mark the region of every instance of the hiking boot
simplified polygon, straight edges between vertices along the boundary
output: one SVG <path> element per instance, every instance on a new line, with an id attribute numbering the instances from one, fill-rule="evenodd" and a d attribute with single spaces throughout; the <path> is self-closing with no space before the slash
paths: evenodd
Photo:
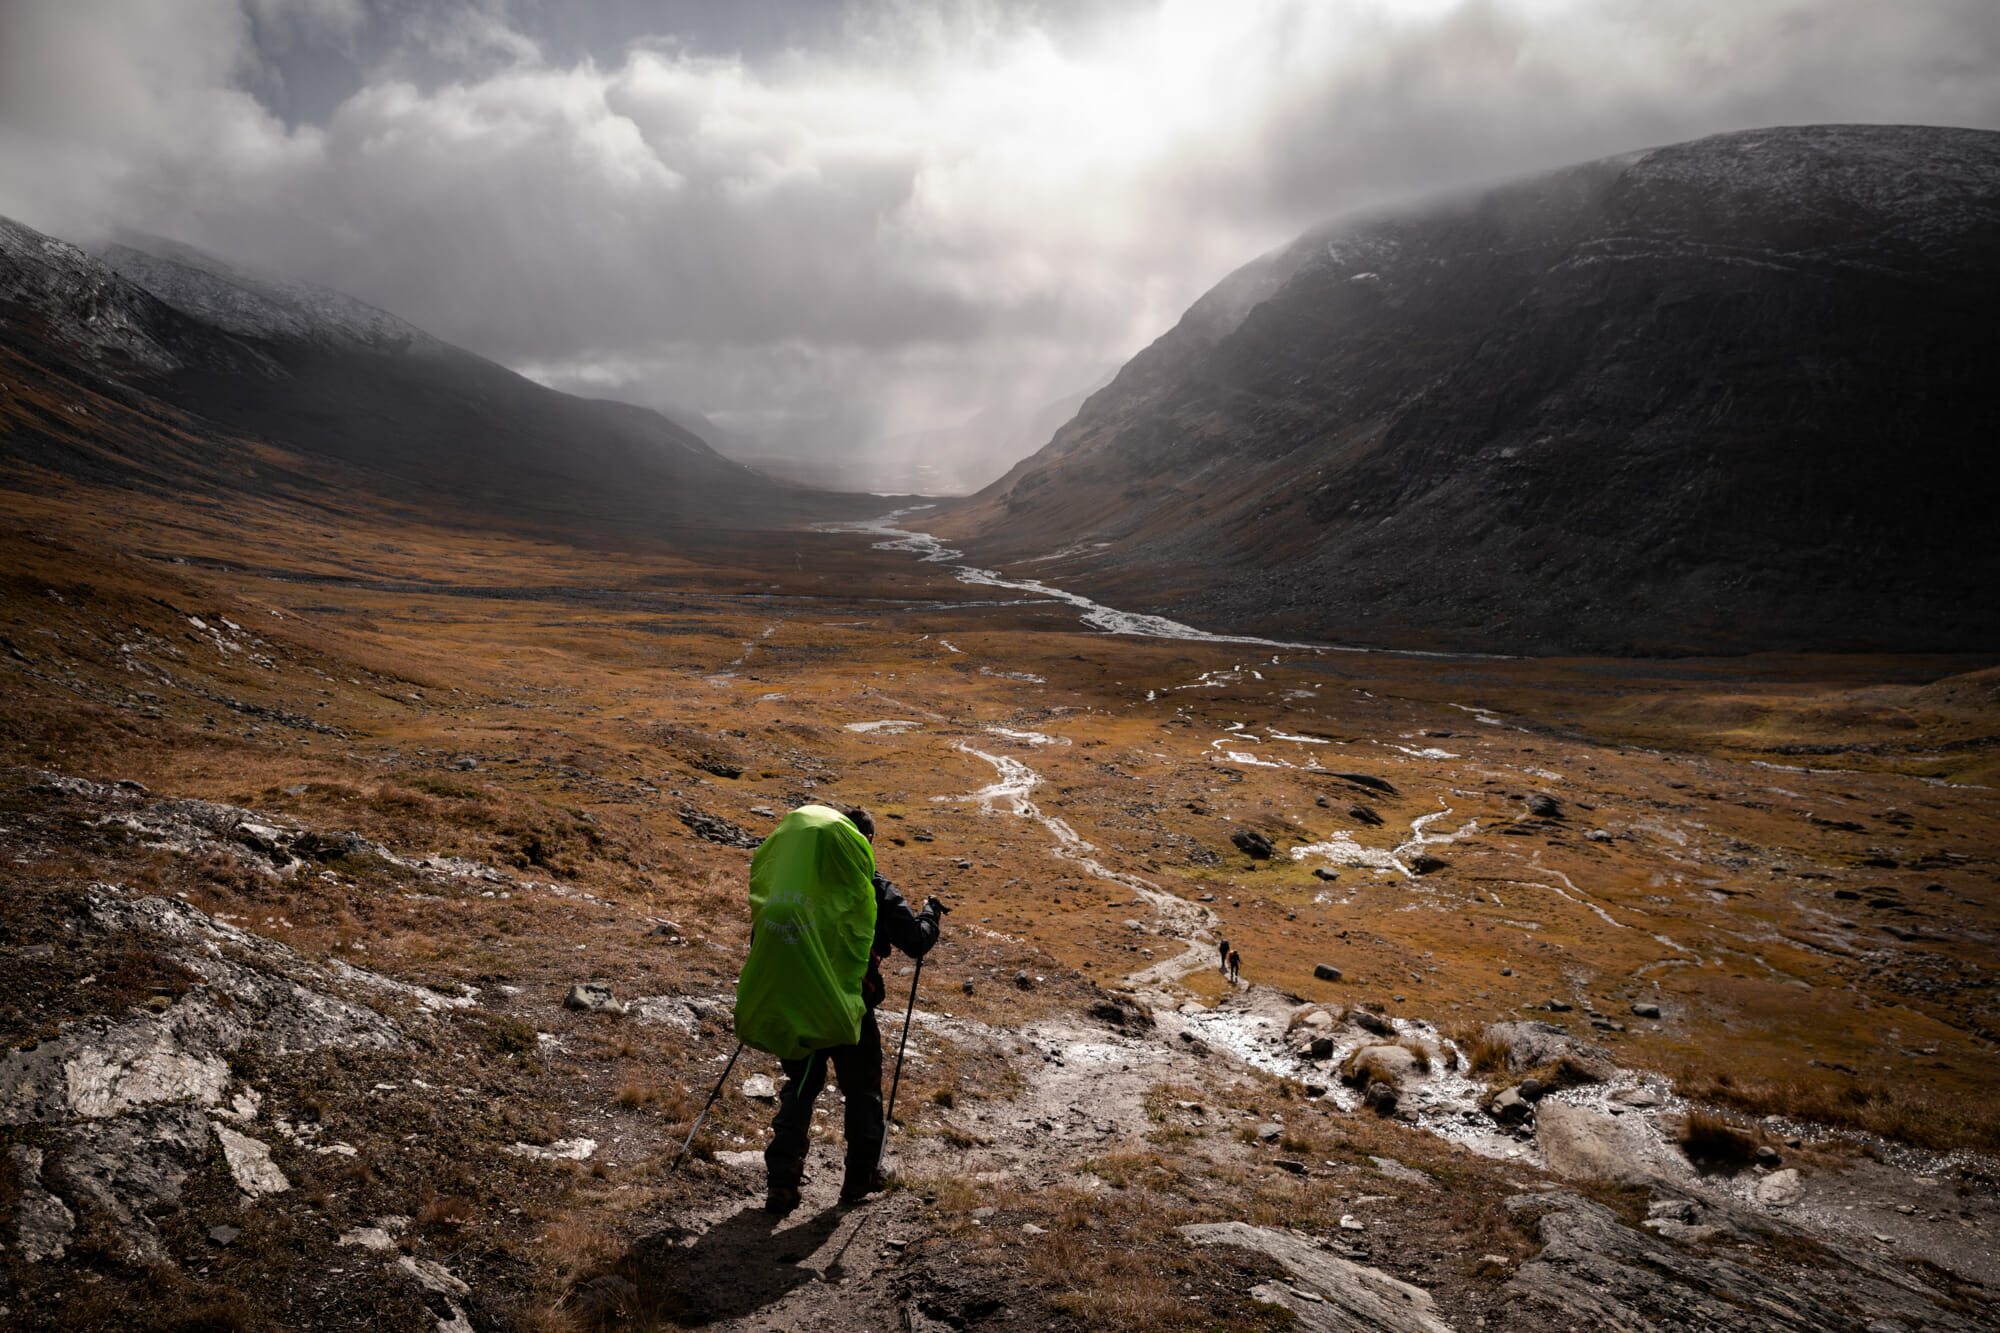
<path id="1" fill-rule="evenodd" d="M 860 1176 L 847 1179 L 843 1182 L 838 1201 L 845 1206 L 862 1202 L 867 1196 L 885 1190 L 890 1182 L 889 1176 L 877 1171 L 871 1171 Z"/>
<path id="2" fill-rule="evenodd" d="M 763 1211 L 778 1216 L 785 1216 L 797 1209 L 801 1202 L 801 1191 L 798 1185 L 773 1184 L 769 1186 Z"/>

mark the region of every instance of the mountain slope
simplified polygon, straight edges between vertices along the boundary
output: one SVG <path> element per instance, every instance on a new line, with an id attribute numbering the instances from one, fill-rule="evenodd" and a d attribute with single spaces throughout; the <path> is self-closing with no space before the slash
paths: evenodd
<path id="1" fill-rule="evenodd" d="M 880 506 L 873 500 L 816 496 L 723 458 L 699 438 L 653 411 L 561 394 L 430 336 L 389 314 L 324 288 L 253 278 L 195 250 L 149 239 L 114 245 L 100 258 L 0 219 L 0 344 L 11 370 L 26 380 L 84 383 L 146 413 L 204 424 L 220 438 L 273 445 L 393 500 L 412 497 L 446 501 L 490 515 L 595 531 L 668 536 L 678 527 L 765 526 Z M 72 468 L 103 475 L 102 451 L 87 424 L 44 411 L 34 431 L 9 430 L 6 453 L 60 473 Z M 156 485 L 170 485 L 185 452 L 179 441 L 133 442 L 120 449 L 123 462 Z M 190 486 L 206 480 L 199 465 L 183 477 Z"/>
<path id="2" fill-rule="evenodd" d="M 1227 278 L 1099 394 L 1051 442 L 939 528 L 991 562 L 1034 560 L 1030 571 L 1112 600 L 1217 626 L 1389 643 L 1528 651 L 1738 651 L 1787 648 L 1989 649 L 2000 643 L 1992 440 L 2000 398 L 2000 133 L 1929 128 L 1820 126 L 1737 133 L 1586 164 L 1410 216 L 1319 229 Z"/>

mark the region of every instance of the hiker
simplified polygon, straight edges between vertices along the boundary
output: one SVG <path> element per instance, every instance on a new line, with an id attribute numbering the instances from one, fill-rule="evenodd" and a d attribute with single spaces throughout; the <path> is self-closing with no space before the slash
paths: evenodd
<path id="1" fill-rule="evenodd" d="M 1229 970 L 1229 963 L 1231 951 L 1231 944 L 1226 938 L 1220 941 L 1219 967 L 1226 974 Z"/>
<path id="2" fill-rule="evenodd" d="M 1237 950 L 1231 949 L 1227 956 L 1227 972 L 1229 980 L 1233 983 L 1239 982 L 1240 976 L 1240 956 Z"/>
<path id="3" fill-rule="evenodd" d="M 873 821 L 866 811 L 808 804 L 790 812 L 754 854 L 751 874 L 752 946 L 737 988 L 736 1030 L 744 1043 L 778 1056 L 786 1078 L 765 1156 L 767 1180 L 766 1212 L 782 1216 L 799 1206 L 814 1101 L 825 1083 L 829 1063 L 843 1097 L 846 1152 L 841 1203 L 854 1203 L 883 1186 L 879 1165 L 884 1135 L 880 1037 L 874 1010 L 887 994 L 879 966 L 893 948 L 919 958 L 936 942 L 942 906 L 934 897 L 914 914 L 893 885 L 874 870 Z"/>

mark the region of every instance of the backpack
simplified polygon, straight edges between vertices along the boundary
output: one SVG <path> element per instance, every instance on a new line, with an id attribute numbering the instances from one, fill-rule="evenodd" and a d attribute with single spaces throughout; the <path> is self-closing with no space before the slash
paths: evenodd
<path id="1" fill-rule="evenodd" d="M 734 1032 L 744 1044 L 784 1059 L 803 1059 L 813 1050 L 857 1044 L 865 1011 L 863 981 L 868 969 L 876 922 L 873 848 L 846 817 L 828 807 L 810 804 L 789 812 L 753 854 L 749 900 L 753 929 L 751 952 L 738 979 Z"/>

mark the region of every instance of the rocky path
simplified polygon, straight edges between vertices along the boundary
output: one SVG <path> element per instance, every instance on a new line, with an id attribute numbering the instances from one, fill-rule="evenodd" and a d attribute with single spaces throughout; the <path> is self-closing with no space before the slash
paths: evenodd
<path id="1" fill-rule="evenodd" d="M 899 1260 L 908 1242 L 922 1230 L 923 1195 L 899 1190 L 848 1209 L 835 1199 L 842 1170 L 839 1143 L 814 1143 L 802 1207 L 788 1218 L 774 1219 L 761 1211 L 764 1173 L 760 1152 L 717 1154 L 741 1179 L 743 1198 L 694 1221 L 687 1236 L 672 1246 L 671 1262 L 706 1303 L 691 1313 L 742 1333 L 808 1329 L 859 1330 L 924 1326 L 911 1307 Z M 971 1147 L 957 1147 L 940 1136 L 909 1137 L 893 1131 L 886 1165 L 896 1174 L 918 1183 L 949 1176 L 1026 1191 L 1067 1183 L 1088 1188 L 1093 1179 L 1083 1165 L 1093 1156 L 1138 1146 L 1148 1125 L 1144 1099 L 1155 1083 L 1201 1079 L 1208 1070 L 1202 1058 L 1147 1035 L 1127 1035 L 1105 1028 L 1050 1021 L 1005 1034 L 933 1014 L 919 1014 L 921 1027 L 959 1040 L 1000 1041 L 1022 1052 L 1015 1063 L 1027 1075 L 1016 1098 L 959 1109 L 949 1118 Z"/>
<path id="2" fill-rule="evenodd" d="M 1989 1199 L 1956 1230 L 1937 1227 L 1948 1212 L 1939 1176 L 1877 1164 L 1799 1180 L 1708 1181 L 1686 1165 L 1661 1130 L 1670 1097 L 1604 1062 L 1599 1085 L 1549 1099 L 1538 1135 L 1526 1117 L 1511 1131 L 1481 1103 L 1487 1089 L 1464 1072 L 1459 1048 L 1424 1021 L 1353 1016 L 1310 1061 L 1287 1030 L 1298 1006 L 1268 987 L 1246 986 L 1220 1006 L 1184 1005 L 1183 976 L 1215 964 L 1216 915 L 1137 876 L 1104 865 L 1097 848 L 1032 799 L 1041 778 L 1024 758 L 960 742 L 954 747 L 993 766 L 996 781 L 956 800 L 1039 825 L 1057 854 L 1087 875 L 1126 890 L 1183 949 L 1126 976 L 1125 983 L 1154 1014 L 1124 1030 L 1049 1020 L 1005 1033 L 927 1013 L 920 1022 L 938 1035 L 1012 1049 L 1022 1081 L 1015 1098 L 956 1109 L 949 1118 L 954 1135 L 891 1139 L 892 1167 L 917 1185 L 849 1211 L 835 1207 L 838 1145 L 816 1144 L 805 1208 L 778 1222 L 760 1212 L 763 1171 L 756 1153 L 725 1154 L 745 1189 L 743 1201 L 700 1220 L 673 1248 L 672 1260 L 709 1304 L 689 1313 L 718 1327 L 745 1330 L 920 1328 L 934 1326 L 913 1304 L 905 1253 L 927 1224 L 926 1181 L 953 1177 L 1014 1191 L 1102 1188 L 1092 1160 L 1147 1148 L 1147 1093 L 1161 1084 L 1211 1086 L 1257 1069 L 1298 1079 L 1350 1112 L 1361 1099 L 1333 1076 L 1342 1060 L 1365 1048 L 1427 1049 L 1438 1059 L 1400 1079 L 1401 1119 L 1488 1158 L 1576 1177 L 1618 1180 L 1651 1188 L 1656 1216 L 1640 1231 L 1586 1197 L 1526 1192 L 1506 1205 L 1547 1247 L 1507 1284 L 1514 1301 L 1546 1310 L 1577 1309 L 1596 1327 L 1643 1327 L 1663 1311 L 1689 1324 L 1771 1329 L 1988 1328 L 1966 1293 L 2000 1291 Z M 1292 1308 L 1299 1328 L 1449 1329 L 1428 1292 L 1289 1232 L 1235 1222 L 1188 1227 L 1188 1240 L 1258 1252 L 1290 1273 L 1292 1282 L 1257 1286 L 1256 1299 Z M 1756 1268 L 1689 1256 L 1676 1244 L 1717 1237 L 1789 1236 L 1826 1246 L 1844 1265 L 1773 1297 Z M 1415 819 L 1395 866 L 1458 834 L 1430 831 L 1454 813 L 1443 808 Z M 1926 1284 L 1883 1260 L 1899 1244 L 1937 1265 L 1941 1280 Z M 1551 1051 L 1602 1053 L 1545 1033 L 1521 1063 L 1536 1064 Z M 1037 732 L 996 732 L 1001 743 L 1024 749 L 1070 742 Z M 1622 926 L 1554 870 L 1544 870 L 1611 925 Z"/>

